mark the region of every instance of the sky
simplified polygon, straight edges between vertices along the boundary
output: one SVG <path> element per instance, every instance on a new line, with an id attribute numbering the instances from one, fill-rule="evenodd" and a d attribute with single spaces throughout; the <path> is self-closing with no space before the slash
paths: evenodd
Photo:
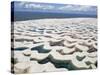
<path id="1" fill-rule="evenodd" d="M 14 2 L 14 11 L 24 11 L 33 12 L 37 11 L 42 12 L 48 12 L 63 13 L 75 13 L 79 14 L 77 13 L 84 14 L 84 13 L 87 14 L 97 14 L 97 6 L 92 6 L 84 5 L 80 5 L 66 4 L 59 4 L 47 3 L 43 3 L 29 2 L 15 1 Z"/>

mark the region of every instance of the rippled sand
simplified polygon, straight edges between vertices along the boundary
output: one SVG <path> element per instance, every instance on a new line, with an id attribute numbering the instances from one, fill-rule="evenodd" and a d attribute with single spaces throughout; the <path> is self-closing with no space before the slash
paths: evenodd
<path id="1" fill-rule="evenodd" d="M 89 69 L 93 69 L 97 68 L 97 19 L 95 18 L 73 18 L 69 19 L 44 19 L 36 20 L 22 21 L 14 22 L 14 24 L 12 24 L 12 72 L 17 73 L 27 73 L 42 72 L 61 71 L 76 70 Z"/>

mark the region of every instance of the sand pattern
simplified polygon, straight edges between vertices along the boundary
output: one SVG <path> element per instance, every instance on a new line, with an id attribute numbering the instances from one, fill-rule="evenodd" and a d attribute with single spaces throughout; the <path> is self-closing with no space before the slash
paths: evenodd
<path id="1" fill-rule="evenodd" d="M 73 18 L 69 19 L 45 19 L 35 20 L 23 21 L 13 22 L 15 23 L 11 26 L 15 29 L 12 29 L 12 67 L 12 72 L 19 73 L 27 73 L 42 72 L 61 71 L 76 70 L 89 69 L 93 69 L 97 68 L 97 19 L 95 18 Z"/>

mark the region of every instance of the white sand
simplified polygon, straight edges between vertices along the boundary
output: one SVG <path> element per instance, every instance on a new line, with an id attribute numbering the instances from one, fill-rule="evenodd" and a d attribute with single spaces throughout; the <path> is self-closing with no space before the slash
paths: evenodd
<path id="1" fill-rule="evenodd" d="M 14 72 L 17 73 L 26 73 L 43 72 L 54 71 L 71 70 L 90 69 L 94 69 L 98 66 L 95 65 L 97 61 L 97 19 L 95 18 L 71 18 L 69 19 L 46 19 L 34 20 L 24 21 L 14 22 L 14 35 L 11 36 L 14 36 L 14 56 L 12 56 L 16 62 L 16 63 L 12 65 L 15 67 Z M 66 66 L 60 66 L 61 65 L 65 64 L 64 65 Z M 57 65 L 59 65 L 59 69 L 57 66 Z M 56 65 L 55 64 L 56 62 Z"/>

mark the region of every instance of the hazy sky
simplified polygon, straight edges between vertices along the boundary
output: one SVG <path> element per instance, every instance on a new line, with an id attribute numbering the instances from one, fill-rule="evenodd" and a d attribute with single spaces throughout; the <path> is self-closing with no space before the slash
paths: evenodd
<path id="1" fill-rule="evenodd" d="M 24 2 L 16 1 L 18 2 L 14 2 L 14 10 L 17 11 L 28 11 L 32 12 L 36 11 L 43 12 L 50 12 L 63 13 L 75 13 L 88 14 L 97 14 L 97 7 L 95 6 L 79 5 L 75 5 L 67 4 L 57 4 L 47 3 L 43 3 L 29 2 Z"/>

